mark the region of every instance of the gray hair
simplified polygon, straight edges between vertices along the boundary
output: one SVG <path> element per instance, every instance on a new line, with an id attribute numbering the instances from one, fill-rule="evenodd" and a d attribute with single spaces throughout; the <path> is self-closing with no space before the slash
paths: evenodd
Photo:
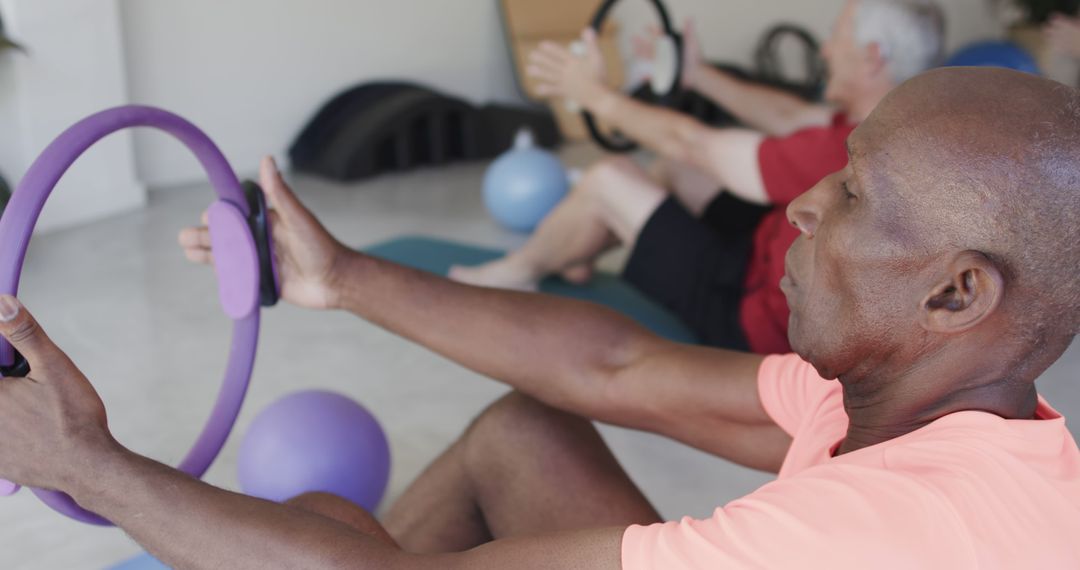
<path id="1" fill-rule="evenodd" d="M 945 19 L 943 11 L 935 0 L 859 0 L 855 18 L 855 37 L 858 46 L 866 46 L 872 43 L 877 44 L 897 85 L 940 63 L 944 52 Z"/>

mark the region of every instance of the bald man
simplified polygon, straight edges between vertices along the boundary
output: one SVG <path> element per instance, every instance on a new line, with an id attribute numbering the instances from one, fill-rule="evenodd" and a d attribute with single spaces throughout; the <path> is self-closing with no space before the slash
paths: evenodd
<path id="1" fill-rule="evenodd" d="M 603 308 L 562 298 L 464 286 L 350 251 L 332 238 L 265 162 L 262 181 L 276 210 L 275 234 L 285 300 L 308 308 L 342 308 L 518 389 L 490 407 L 412 485 L 379 523 L 360 509 L 330 495 L 308 495 L 282 506 L 216 489 L 126 450 L 109 435 L 102 405 L 89 383 L 12 297 L 0 297 L 0 331 L 29 359 L 32 378 L 0 382 L 0 475 L 21 483 L 61 490 L 121 526 L 152 553 L 176 568 L 627 568 L 1079 568 L 1080 553 L 1080 453 L 1061 416 L 1037 395 L 1034 380 L 1068 348 L 1080 325 L 1080 92 L 1046 80 L 1003 70 L 949 69 L 922 75 L 896 90 L 849 138 L 850 164 L 789 205 L 788 218 L 802 233 L 788 254 L 783 287 L 791 307 L 790 338 L 798 354 L 767 357 L 670 343 Z M 780 471 L 776 481 L 715 511 L 710 519 L 665 523 L 621 469 L 587 418 L 653 431 L 752 467 Z M 190 259 L 210 261 L 207 230 L 195 227 L 180 236 Z"/>

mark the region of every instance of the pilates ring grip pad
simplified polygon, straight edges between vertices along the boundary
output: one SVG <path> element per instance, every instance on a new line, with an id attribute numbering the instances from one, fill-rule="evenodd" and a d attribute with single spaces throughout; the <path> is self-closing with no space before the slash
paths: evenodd
<path id="1" fill-rule="evenodd" d="M 152 127 L 169 133 L 187 146 L 202 164 L 219 198 L 207 209 L 221 306 L 233 323 L 232 341 L 223 382 L 208 420 L 190 451 L 178 466 L 179 470 L 195 477 L 201 477 L 220 452 L 232 428 L 244 398 L 253 368 L 259 332 L 260 305 L 267 306 L 276 302 L 278 288 L 273 260 L 267 214 L 260 191 L 252 185 L 247 194 L 222 153 L 206 135 L 185 119 L 160 109 L 142 106 L 121 106 L 94 114 L 75 124 L 56 138 L 33 163 L 16 189 L 0 221 L 0 293 L 16 295 L 27 248 L 35 225 L 48 197 L 65 172 L 88 148 L 109 134 L 130 127 Z M 33 493 L 54 510 L 79 521 L 103 526 L 112 525 L 109 521 L 80 507 L 69 495 L 55 491 L 32 488 Z M 25 360 L 5 341 L 0 338 L 0 374 L 6 377 L 25 376 L 31 371 Z M 3 494 L 13 494 L 19 487 L 5 481 L 0 484 Z"/>
<path id="2" fill-rule="evenodd" d="M 660 21 L 660 25 L 669 50 L 674 61 L 674 68 L 669 72 L 670 78 L 666 85 L 658 85 L 655 78 L 651 85 L 654 94 L 657 98 L 657 103 L 664 106 L 673 106 L 677 103 L 681 89 L 681 77 L 683 65 L 683 38 L 674 27 L 668 12 L 660 0 L 650 0 Z M 639 148 L 635 142 L 616 136 L 609 136 L 601 131 L 593 115 L 584 109 L 582 115 L 587 128 L 591 136 L 597 144 L 606 150 L 619 153 L 631 152 Z M 617 4 L 619 0 L 604 0 L 594 15 L 590 26 L 596 33 L 598 37 L 610 11 Z"/>

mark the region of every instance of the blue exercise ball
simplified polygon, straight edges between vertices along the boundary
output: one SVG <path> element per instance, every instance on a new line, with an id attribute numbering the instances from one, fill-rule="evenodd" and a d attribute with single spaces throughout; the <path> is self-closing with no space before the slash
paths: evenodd
<path id="1" fill-rule="evenodd" d="M 560 160 L 553 154 L 536 147 L 531 132 L 523 129 L 516 137 L 514 147 L 497 158 L 484 175 L 483 192 L 485 206 L 495 220 L 509 229 L 520 232 L 531 232 L 568 192 L 569 184 L 567 174 Z"/>
<path id="2" fill-rule="evenodd" d="M 260 412 L 246 432 L 239 451 L 239 484 L 246 494 L 278 502 L 309 492 L 326 492 L 340 496 L 372 512 L 376 509 L 386 489 L 390 470 L 390 454 L 386 436 L 376 419 L 361 405 L 342 395 L 327 391 L 311 390 L 287 395 Z"/>
<path id="3" fill-rule="evenodd" d="M 1040 70 L 1036 61 L 1029 53 L 1015 43 L 1004 41 L 983 41 L 964 47 L 947 60 L 944 66 L 961 66 L 1000 67 L 1040 75 Z"/>

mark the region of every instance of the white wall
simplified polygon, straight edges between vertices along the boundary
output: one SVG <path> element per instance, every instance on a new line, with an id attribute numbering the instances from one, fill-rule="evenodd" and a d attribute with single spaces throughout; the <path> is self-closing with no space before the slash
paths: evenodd
<path id="1" fill-rule="evenodd" d="M 254 169 L 261 154 L 283 154 L 289 142 L 322 102 L 342 88 L 364 80 L 390 78 L 420 81 L 476 101 L 515 98 L 495 0 L 395 0 L 386 2 L 343 0 L 128 0 L 122 4 L 132 100 L 157 105 L 181 114 L 208 131 L 239 171 Z M 142 179 L 152 186 L 169 186 L 201 177 L 196 162 L 168 140 L 142 133 L 136 134 L 138 170 Z"/>
<path id="2" fill-rule="evenodd" d="M 161 106 L 190 118 L 215 139 L 239 171 L 252 171 L 262 153 L 281 154 L 318 105 L 342 88 L 366 80 L 389 78 L 414 79 L 474 100 L 515 100 L 517 96 L 495 0 L 396 0 L 388 2 L 338 0 L 121 0 L 131 100 Z M 776 22 L 787 21 L 804 24 L 821 38 L 826 36 L 843 0 L 666 0 L 678 21 L 694 16 L 708 57 L 747 63 L 762 31 Z M 197 163 L 183 149 L 158 134 L 136 133 L 136 159 L 141 180 L 154 187 L 177 185 L 201 178 Z M 999 28 L 983 0 L 941 0 L 948 9 L 951 47 L 978 38 L 998 36 Z M 645 6 L 620 8 L 620 15 L 629 22 L 649 13 Z"/>
<path id="3" fill-rule="evenodd" d="M 688 17 L 692 17 L 701 38 L 706 56 L 712 59 L 730 60 L 745 64 L 749 63 L 758 41 L 764 30 L 780 22 L 794 23 L 806 27 L 821 40 L 827 37 L 835 19 L 845 0 L 666 0 L 665 4 L 680 27 Z M 989 0 L 938 0 L 946 12 L 949 51 L 974 40 L 1000 37 L 1002 29 L 991 10 Z M 652 12 L 642 1 L 626 1 L 617 10 L 629 30 L 642 26 L 637 22 L 651 22 Z"/>
<path id="4" fill-rule="evenodd" d="M 18 133 L 18 124 L 14 75 L 14 59 L 18 55 L 12 52 L 1 52 L 0 57 L 0 171 L 10 184 L 14 185 L 24 166 L 21 154 Z"/>
<path id="5" fill-rule="evenodd" d="M 126 81 L 122 56 L 119 12 L 116 0 L 0 0 L 9 33 L 27 47 L 29 54 L 6 54 L 0 58 L 0 139 L 0 167 L 13 186 L 45 146 L 71 124 L 96 111 L 126 103 Z M 88 221 L 141 206 L 145 200 L 145 189 L 136 181 L 130 131 L 113 134 L 93 147 L 70 170 L 57 186 L 45 208 L 36 229 L 45 230 Z"/>

